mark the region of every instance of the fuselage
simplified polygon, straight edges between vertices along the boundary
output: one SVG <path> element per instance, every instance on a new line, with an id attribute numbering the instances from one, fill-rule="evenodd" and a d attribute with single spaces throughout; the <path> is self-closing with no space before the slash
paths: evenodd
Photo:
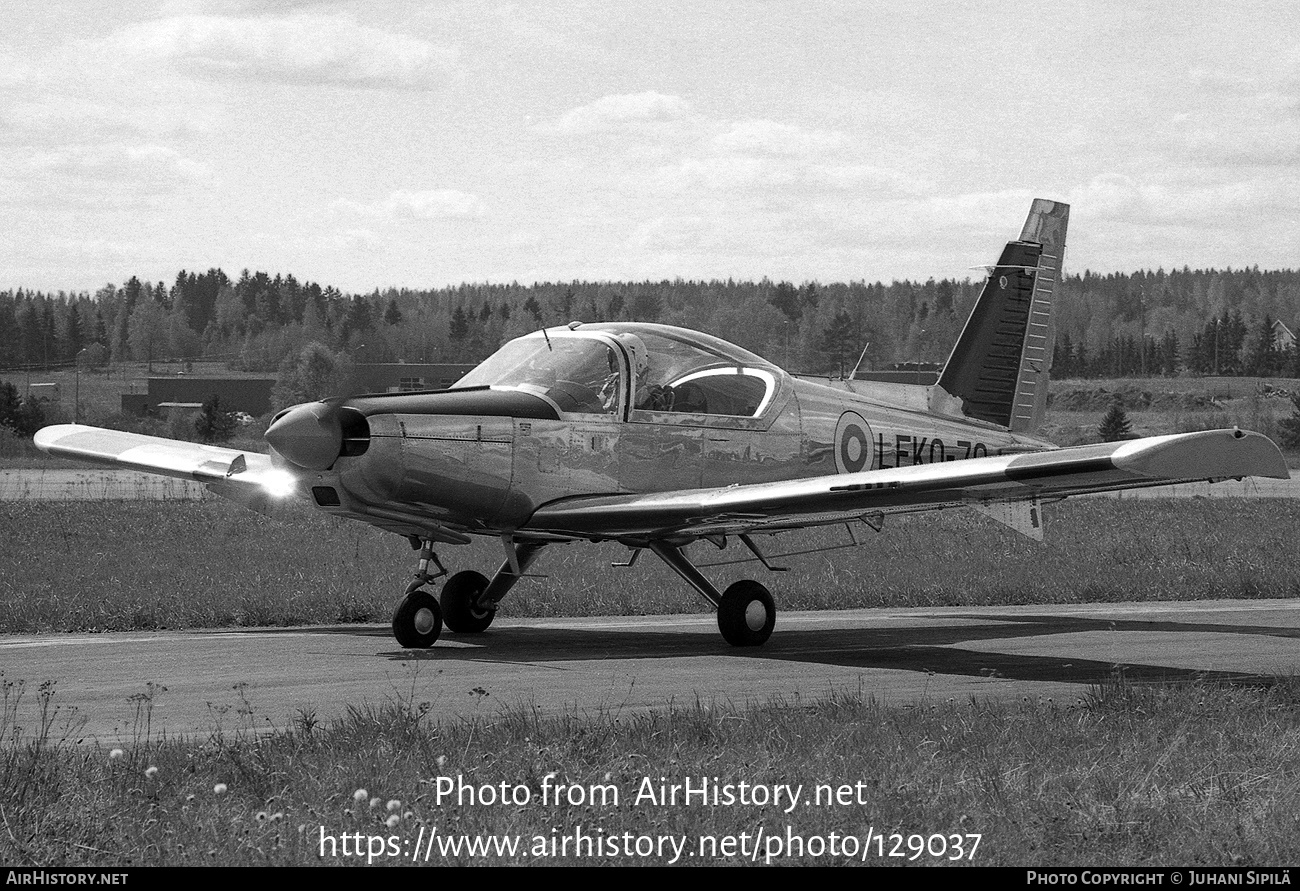
<path id="1" fill-rule="evenodd" d="M 1053 447 L 989 424 L 928 412 L 925 386 L 873 394 L 869 382 L 800 379 L 723 340 L 665 326 L 608 323 L 529 336 L 515 352 L 533 364 L 524 372 L 519 358 L 487 362 L 453 390 L 432 393 L 371 395 L 314 404 L 316 413 L 344 412 L 341 428 L 352 445 L 307 481 L 318 508 L 384 526 L 409 526 L 411 517 L 462 532 L 504 534 L 526 528 L 538 507 L 569 498 L 712 488 L 942 462 Z M 594 351 L 610 361 L 607 390 L 619 392 L 602 406 L 573 366 L 540 374 L 533 366 L 562 360 L 573 365 Z M 305 443 L 284 435 L 294 412 L 307 413 L 312 407 L 299 405 L 268 431 L 268 439 L 291 463 Z M 365 445 L 357 447 L 359 427 L 364 427 Z M 648 344 L 649 362 L 636 354 Z"/>

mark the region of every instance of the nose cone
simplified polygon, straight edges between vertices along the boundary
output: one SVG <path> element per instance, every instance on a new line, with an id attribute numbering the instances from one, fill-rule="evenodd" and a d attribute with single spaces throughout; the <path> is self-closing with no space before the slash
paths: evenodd
<path id="1" fill-rule="evenodd" d="M 341 454 L 343 443 L 342 429 L 338 409 L 321 402 L 314 402 L 293 407 L 273 423 L 266 432 L 265 438 L 275 451 L 297 466 L 314 470 L 325 470 L 332 466 Z"/>

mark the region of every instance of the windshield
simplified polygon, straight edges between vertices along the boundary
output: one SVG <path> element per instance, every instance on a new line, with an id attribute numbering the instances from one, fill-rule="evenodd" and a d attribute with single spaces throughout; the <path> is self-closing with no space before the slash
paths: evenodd
<path id="1" fill-rule="evenodd" d="M 601 340 L 585 337 L 551 336 L 549 342 L 545 338 L 525 337 L 511 341 L 458 381 L 453 389 L 482 386 L 516 387 L 549 397 L 565 412 L 611 413 L 616 409 L 622 381 L 620 366 L 613 349 Z"/>

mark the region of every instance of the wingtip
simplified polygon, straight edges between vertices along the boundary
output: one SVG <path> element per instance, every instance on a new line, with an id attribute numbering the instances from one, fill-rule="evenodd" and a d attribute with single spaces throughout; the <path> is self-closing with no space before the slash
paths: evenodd
<path id="1" fill-rule="evenodd" d="M 59 439 L 73 431 L 69 429 L 76 425 L 59 424 L 47 426 L 37 430 L 33 436 L 33 444 L 43 452 L 49 453 L 54 443 Z"/>
<path id="2" fill-rule="evenodd" d="M 1115 452 L 1112 459 L 1117 467 L 1144 476 L 1172 479 L 1224 479 L 1250 477 L 1289 479 L 1290 473 L 1285 460 L 1276 444 L 1263 434 L 1234 428 L 1147 438 L 1127 443 Z"/>

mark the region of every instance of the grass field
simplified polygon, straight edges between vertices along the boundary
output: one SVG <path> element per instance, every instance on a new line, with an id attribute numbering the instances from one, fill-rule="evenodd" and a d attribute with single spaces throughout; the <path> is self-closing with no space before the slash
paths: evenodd
<path id="1" fill-rule="evenodd" d="M 305 513 L 288 521 L 274 521 L 218 499 L 198 502 L 0 503 L 0 526 L 6 530 L 6 546 L 0 553 L 0 632 L 119 630 L 386 621 L 417 559 L 404 539 L 361 524 Z M 1068 501 L 1047 507 L 1047 544 L 1037 544 L 969 511 L 890 518 L 880 535 L 863 530 L 864 546 L 787 560 L 792 571 L 773 575 L 753 562 L 707 570 L 718 584 L 753 576 L 771 587 L 780 609 L 1281 597 L 1300 596 L 1300 571 L 1292 557 L 1300 503 L 1280 500 L 1206 499 L 1140 502 L 1094 499 Z M 526 616 L 655 614 L 702 611 L 703 602 L 658 560 L 646 555 L 631 569 L 614 568 L 629 552 L 615 545 L 560 545 L 543 554 L 534 570 L 549 577 L 522 581 L 503 603 L 503 615 Z M 473 568 L 488 574 L 502 561 L 499 544 L 491 540 L 441 550 L 450 570 Z M 773 553 L 848 541 L 842 526 L 779 536 L 767 545 Z M 721 554 L 706 542 L 691 549 L 701 564 L 747 555 L 736 544 Z"/>
<path id="2" fill-rule="evenodd" d="M 116 751 L 74 745 L 75 731 L 62 726 L 55 693 L 6 682 L 0 753 L 0 860 L 11 865 L 189 865 L 568 863 L 641 865 L 734 863 L 902 865 L 1284 865 L 1300 861 L 1300 688 L 1292 681 L 1261 688 L 1139 688 L 1118 680 L 1075 700 L 1007 704 L 920 702 L 911 707 L 883 707 L 861 694 L 742 710 L 708 701 L 651 714 L 542 718 L 521 710 L 467 723 L 433 724 L 422 704 L 398 697 L 385 706 L 358 709 L 324 727 L 309 714 L 267 737 L 230 729 L 201 740 L 159 740 L 146 731 L 153 689 L 133 697 L 137 740 Z M 660 791 L 706 777 L 733 798 L 668 803 Z M 30 716 L 49 731 L 30 744 L 12 742 L 14 724 Z M 239 717 L 250 728 L 261 720 L 247 699 Z"/>

